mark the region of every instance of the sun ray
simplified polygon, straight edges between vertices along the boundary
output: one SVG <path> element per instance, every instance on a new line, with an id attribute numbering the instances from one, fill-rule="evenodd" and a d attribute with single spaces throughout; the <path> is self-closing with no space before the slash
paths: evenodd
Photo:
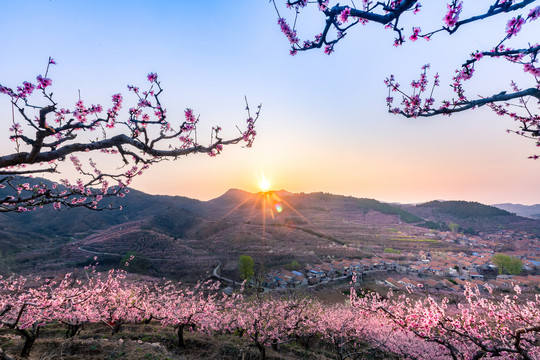
<path id="1" fill-rule="evenodd" d="M 260 188 L 262 192 L 266 192 L 270 189 L 271 185 L 269 181 L 265 178 L 264 174 L 263 174 L 261 179 L 259 183 L 259 188 Z"/>
<path id="2" fill-rule="evenodd" d="M 241 202 L 228 212 L 219 220 L 222 220 L 228 216 L 232 213 L 239 208 L 248 201 L 252 199 L 255 195 L 256 194 L 251 194 L 250 196 Z"/>

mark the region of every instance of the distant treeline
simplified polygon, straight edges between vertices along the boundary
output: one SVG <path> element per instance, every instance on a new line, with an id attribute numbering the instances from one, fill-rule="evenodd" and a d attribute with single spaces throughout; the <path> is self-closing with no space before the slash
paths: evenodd
<path id="1" fill-rule="evenodd" d="M 419 217 L 408 212 L 400 208 L 384 203 L 378 201 L 373 199 L 362 198 L 357 200 L 357 204 L 359 208 L 365 210 L 363 211 L 374 210 L 380 212 L 384 214 L 393 215 L 398 215 L 403 222 L 410 223 L 415 223 L 424 221 Z"/>
<path id="2" fill-rule="evenodd" d="M 433 230 L 444 231 L 450 231 L 472 235 L 478 235 L 478 233 L 473 227 L 463 228 L 457 224 L 450 224 L 454 226 L 452 226 L 440 221 L 434 222 L 436 221 L 425 221 L 422 223 L 416 225 L 418 226 L 426 228 Z"/>
<path id="3" fill-rule="evenodd" d="M 432 201 L 427 203 L 416 205 L 419 207 L 433 207 L 438 209 L 442 212 L 450 215 L 463 218 L 486 217 L 491 217 L 503 215 L 514 215 L 506 211 L 495 207 L 482 204 L 477 202 L 457 201 Z"/>

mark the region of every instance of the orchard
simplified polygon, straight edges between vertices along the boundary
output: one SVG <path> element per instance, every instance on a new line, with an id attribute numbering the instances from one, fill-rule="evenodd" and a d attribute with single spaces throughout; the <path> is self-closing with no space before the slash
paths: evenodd
<path id="1" fill-rule="evenodd" d="M 437 300 L 429 296 L 413 299 L 412 294 L 394 295 L 390 293 L 384 298 L 375 293 L 358 293 L 352 287 L 349 304 L 326 305 L 308 297 L 290 294 L 248 295 L 241 291 L 231 295 L 225 295 L 217 283 L 205 282 L 190 286 L 168 282 L 146 282 L 129 280 L 124 272 L 116 269 L 102 274 L 88 267 L 84 276 L 75 277 L 69 274 L 57 281 L 22 277 L 3 278 L 0 282 L 0 302 L 1 326 L 13 330 L 24 339 L 20 356 L 28 356 L 43 327 L 54 325 L 66 327 L 66 337 L 77 336 L 86 324 L 102 324 L 103 332 L 119 333 L 123 324 L 159 323 L 162 328 L 172 328 L 176 333 L 176 347 L 186 347 L 184 332 L 200 332 L 211 336 L 226 335 L 246 338 L 259 350 L 261 358 L 265 360 L 267 347 L 276 350 L 287 344 L 296 343 L 308 350 L 315 341 L 338 359 L 368 359 L 377 354 L 391 354 L 406 359 L 476 359 L 489 358 L 512 359 L 540 359 L 540 296 L 523 296 L 517 285 L 513 293 L 502 297 L 481 291 L 476 287 L 467 287 L 464 291 L 464 301 L 451 305 L 448 299 Z"/>

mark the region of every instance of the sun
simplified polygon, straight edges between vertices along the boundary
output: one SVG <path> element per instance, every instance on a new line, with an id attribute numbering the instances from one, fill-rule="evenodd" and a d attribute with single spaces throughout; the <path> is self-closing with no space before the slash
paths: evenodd
<path id="1" fill-rule="evenodd" d="M 259 183 L 259 187 L 263 193 L 269 190 L 271 186 L 270 182 L 266 179 L 264 175 L 262 175 L 262 178 Z"/>

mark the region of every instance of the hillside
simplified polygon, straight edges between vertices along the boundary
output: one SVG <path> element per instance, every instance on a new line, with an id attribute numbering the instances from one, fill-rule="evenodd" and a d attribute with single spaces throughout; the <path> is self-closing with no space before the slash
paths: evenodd
<path id="1" fill-rule="evenodd" d="M 482 204 L 476 202 L 458 201 L 432 201 L 423 204 L 402 206 L 404 209 L 424 219 L 435 223 L 452 224 L 457 224 L 463 230 L 474 233 L 481 232 L 493 232 L 501 230 L 506 230 L 525 231 L 533 233 L 540 233 L 539 221 L 532 219 L 521 217 L 496 207 Z"/>
<path id="2" fill-rule="evenodd" d="M 210 201 L 201 201 L 183 197 L 150 195 L 133 190 L 124 198 L 114 198 L 114 204 L 123 206 L 123 210 L 94 212 L 83 209 L 72 209 L 59 212 L 49 209 L 25 213 L 0 213 L 0 271 L 33 271 L 54 272 L 90 264 L 97 255 L 103 268 L 120 266 L 120 260 L 128 254 L 135 254 L 145 266 L 140 270 L 151 275 L 178 278 L 197 278 L 209 274 L 219 261 L 223 264 L 224 273 L 235 277 L 237 257 L 248 253 L 266 268 L 283 266 L 294 260 L 302 264 L 319 262 L 324 260 L 369 257 L 388 248 L 396 248 L 403 251 L 419 249 L 459 250 L 456 245 L 425 238 L 427 220 L 444 226 L 454 223 L 473 232 L 512 229 L 540 232 L 540 221 L 519 217 L 502 210 L 476 203 L 458 202 L 433 202 L 417 205 L 393 205 L 375 200 L 323 193 L 295 194 L 284 191 L 252 194 L 241 190 L 233 189 Z"/>
<path id="3" fill-rule="evenodd" d="M 514 213 L 519 216 L 532 218 L 535 219 L 540 219 L 540 204 L 532 205 L 525 205 L 517 204 L 505 203 L 503 204 L 498 204 L 492 205 L 498 208 Z"/>

